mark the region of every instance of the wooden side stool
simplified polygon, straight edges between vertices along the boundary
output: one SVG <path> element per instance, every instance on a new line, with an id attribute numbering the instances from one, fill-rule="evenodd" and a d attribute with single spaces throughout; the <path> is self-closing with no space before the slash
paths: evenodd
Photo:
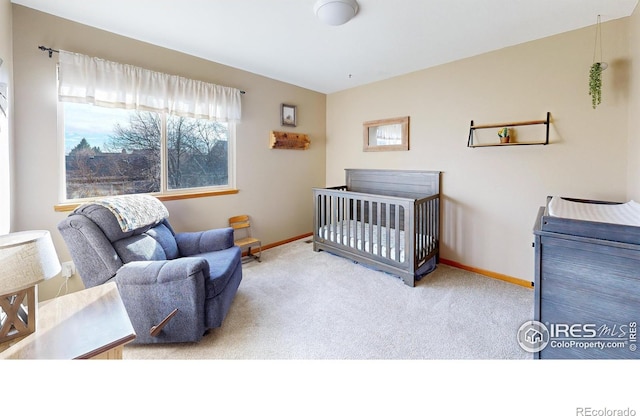
<path id="1" fill-rule="evenodd" d="M 243 250 L 248 248 L 246 261 L 255 260 L 259 262 L 261 261 L 261 240 L 260 240 L 251 236 L 250 220 L 248 215 L 240 215 L 229 218 L 229 226 L 234 229 L 234 243 Z M 258 255 L 252 254 L 252 247 L 258 246 Z"/>

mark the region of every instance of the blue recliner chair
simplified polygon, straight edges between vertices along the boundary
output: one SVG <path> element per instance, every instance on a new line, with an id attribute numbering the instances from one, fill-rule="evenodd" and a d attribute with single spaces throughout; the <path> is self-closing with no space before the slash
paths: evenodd
<path id="1" fill-rule="evenodd" d="M 242 278 L 241 249 L 233 245 L 233 228 L 222 228 L 199 232 L 175 233 L 168 221 L 168 211 L 158 199 L 147 195 L 128 195 L 104 198 L 81 206 L 57 225 L 86 288 L 115 280 L 137 336 L 134 343 L 198 342 L 208 329 L 221 326 L 234 298 Z"/>

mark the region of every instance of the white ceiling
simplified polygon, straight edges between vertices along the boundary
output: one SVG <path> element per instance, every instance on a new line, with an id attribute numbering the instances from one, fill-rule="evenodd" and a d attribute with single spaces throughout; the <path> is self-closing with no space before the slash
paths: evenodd
<path id="1" fill-rule="evenodd" d="M 323 93 L 331 93 L 502 48 L 595 24 L 599 14 L 603 22 L 631 15 L 639 0 L 358 0 L 360 8 L 354 19 L 342 26 L 327 26 L 318 21 L 313 11 L 314 0 L 12 0 L 12 2 L 101 29 L 217 62 Z"/>

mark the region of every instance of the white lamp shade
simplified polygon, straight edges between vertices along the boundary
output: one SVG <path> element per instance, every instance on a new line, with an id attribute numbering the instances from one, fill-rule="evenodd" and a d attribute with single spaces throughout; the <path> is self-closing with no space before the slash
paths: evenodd
<path id="1" fill-rule="evenodd" d="M 358 3 L 354 0 L 318 0 L 314 6 L 314 12 L 321 21 L 329 25 L 335 26 L 344 24 L 355 16 L 358 10 Z"/>
<path id="2" fill-rule="evenodd" d="M 0 294 L 13 293 L 30 287 L 44 280 L 55 276 L 62 270 L 49 231 L 43 230 L 36 230 L 12 233 L 0 236 Z"/>

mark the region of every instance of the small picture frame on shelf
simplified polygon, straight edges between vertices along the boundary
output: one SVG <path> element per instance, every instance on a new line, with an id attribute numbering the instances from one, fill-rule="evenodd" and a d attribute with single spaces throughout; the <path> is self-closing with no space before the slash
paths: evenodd
<path id="1" fill-rule="evenodd" d="M 296 127 L 297 124 L 296 105 L 282 104 L 281 107 L 281 126 L 287 126 Z"/>

